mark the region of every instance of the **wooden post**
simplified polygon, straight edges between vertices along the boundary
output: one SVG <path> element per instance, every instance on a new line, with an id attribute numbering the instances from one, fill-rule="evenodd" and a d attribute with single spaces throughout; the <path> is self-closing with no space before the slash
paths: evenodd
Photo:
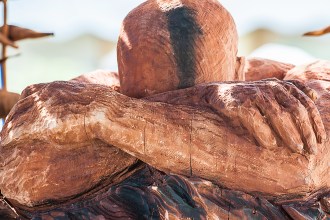
<path id="1" fill-rule="evenodd" d="M 3 36 L 8 36 L 8 32 L 7 17 L 7 0 L 2 0 L 3 4 L 3 21 L 4 19 L 2 33 L 5 35 Z M 6 63 L 5 61 L 1 63 L 1 70 L 2 88 L 3 90 L 7 90 L 7 86 L 6 79 L 7 81 L 6 70 Z M 6 57 L 7 49 L 5 44 L 2 44 L 2 59 L 4 59 Z"/>

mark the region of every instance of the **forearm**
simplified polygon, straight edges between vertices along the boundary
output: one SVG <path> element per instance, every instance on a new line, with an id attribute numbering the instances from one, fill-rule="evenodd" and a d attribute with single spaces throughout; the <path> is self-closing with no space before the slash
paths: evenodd
<path id="1" fill-rule="evenodd" d="M 246 59 L 244 67 L 245 79 L 247 81 L 253 81 L 260 80 L 268 78 L 276 78 L 280 80 L 283 80 L 286 74 L 290 69 L 294 68 L 294 65 L 290 64 L 283 63 L 271 60 L 259 58 L 249 58 L 251 59 Z"/>
<path id="2" fill-rule="evenodd" d="M 110 87 L 116 91 L 120 91 L 120 86 L 119 77 L 117 72 L 112 72 L 104 70 L 97 70 L 95 71 L 83 74 L 77 77 L 70 80 L 72 82 L 87 83 L 103 85 Z"/>
<path id="3" fill-rule="evenodd" d="M 40 90 L 26 97 L 20 101 L 15 111 L 11 113 L 1 135 L 1 148 L 6 150 L 4 158 L 15 158 L 15 152 L 9 149 L 19 149 L 23 152 L 28 151 L 35 146 L 47 145 L 48 149 L 53 148 L 67 149 L 78 148 L 91 141 L 97 140 L 120 149 L 162 171 L 200 177 L 230 188 L 251 192 L 258 192 L 274 196 L 285 194 L 291 194 L 298 195 L 318 189 L 319 185 L 314 185 L 314 181 L 306 182 L 311 177 L 312 161 L 309 156 L 293 153 L 289 147 L 272 147 L 259 145 L 252 133 L 243 126 L 238 118 L 229 118 L 221 113 L 218 105 L 216 93 L 221 88 L 221 84 L 202 85 L 190 89 L 171 92 L 161 95 L 168 103 L 155 102 L 162 101 L 160 97 L 156 98 L 152 101 L 133 99 L 118 93 L 107 87 L 94 84 L 84 84 L 57 82 L 47 85 Z M 250 84 L 244 89 L 231 94 L 241 96 L 243 91 L 252 92 Z M 255 121 L 256 129 L 260 129 L 257 124 L 266 122 Z M 243 83 L 237 86 L 245 88 Z M 57 165 L 50 163 L 50 167 Z M 26 173 L 28 168 L 23 167 Z"/>
<path id="4" fill-rule="evenodd" d="M 94 110 L 89 112 L 86 116 L 87 133 L 94 138 L 98 138 L 107 143 L 115 146 L 160 170 L 191 176 L 196 176 L 207 179 L 230 188 L 253 192 L 258 192 L 274 196 L 284 194 L 302 194 L 313 191 L 315 187 L 306 182 L 306 178 L 310 177 L 309 160 L 303 155 L 291 153 L 290 149 L 286 148 L 266 149 L 256 145 L 252 136 L 242 127 L 229 123 L 217 114 L 203 108 L 189 107 L 188 103 L 194 99 L 191 95 L 192 90 L 185 91 L 181 90 L 182 99 L 175 91 L 172 98 L 169 92 L 166 98 L 172 102 L 182 103 L 186 106 L 171 105 L 134 99 L 130 99 L 125 96 L 117 95 L 110 99 L 106 98 L 99 102 L 95 102 Z"/>

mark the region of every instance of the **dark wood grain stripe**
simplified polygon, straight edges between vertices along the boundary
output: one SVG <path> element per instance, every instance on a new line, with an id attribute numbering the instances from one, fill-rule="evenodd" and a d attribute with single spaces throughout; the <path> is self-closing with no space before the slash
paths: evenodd
<path id="1" fill-rule="evenodd" d="M 179 82 L 178 89 L 190 87 L 195 85 L 196 73 L 196 60 L 195 56 L 196 40 L 199 36 L 203 34 L 202 30 L 196 21 L 195 17 L 196 13 L 194 10 L 184 6 L 169 10 L 166 14 L 168 21 L 168 29 L 170 33 L 170 37 L 172 46 L 174 51 L 175 58 L 178 70 L 178 74 Z"/>

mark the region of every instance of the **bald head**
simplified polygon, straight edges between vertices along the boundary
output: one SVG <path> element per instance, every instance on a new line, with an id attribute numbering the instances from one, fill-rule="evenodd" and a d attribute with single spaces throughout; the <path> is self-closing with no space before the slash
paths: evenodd
<path id="1" fill-rule="evenodd" d="M 149 0 L 139 6 L 128 14 L 123 23 L 118 43 L 118 63 L 121 88 L 121 92 L 129 96 L 139 98 L 163 92 L 190 87 L 202 83 L 218 81 L 239 80 L 235 73 L 235 68 L 237 48 L 237 34 L 235 24 L 230 14 L 216 0 Z"/>

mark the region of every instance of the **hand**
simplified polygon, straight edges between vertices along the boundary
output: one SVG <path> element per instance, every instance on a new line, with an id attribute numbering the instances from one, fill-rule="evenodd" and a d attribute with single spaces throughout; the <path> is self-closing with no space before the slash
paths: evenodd
<path id="1" fill-rule="evenodd" d="M 208 88 L 209 93 L 206 97 L 206 101 L 210 107 L 231 121 L 240 123 L 244 127 L 252 134 L 258 144 L 263 147 L 272 148 L 283 145 L 288 147 L 294 152 L 302 154 L 303 153 L 316 154 L 318 144 L 322 143 L 326 137 L 324 126 L 319 113 L 314 103 L 311 99 L 316 99 L 316 92 L 297 81 L 281 81 L 274 79 L 261 80 L 263 81 L 235 83 L 219 83 Z"/>
<path id="2" fill-rule="evenodd" d="M 45 164 L 58 171 L 58 164 L 65 166 L 72 164 L 70 156 L 82 151 L 81 157 L 90 159 L 89 152 L 95 156 L 100 148 L 90 144 L 96 141 L 107 146 L 113 146 L 131 155 L 120 154 L 110 150 L 108 156 L 95 157 L 90 163 L 103 165 L 103 160 L 110 161 L 113 166 L 105 165 L 105 176 L 110 175 L 114 169 L 123 169 L 126 165 L 122 162 L 133 161 L 137 158 L 162 171 L 185 175 L 192 175 L 204 178 L 229 188 L 251 192 L 259 192 L 274 196 L 288 194 L 304 195 L 309 192 L 323 188 L 327 178 L 319 179 L 319 174 L 326 165 L 314 166 L 314 160 L 305 159 L 306 153 L 316 153 L 317 145 L 325 139 L 325 131 L 319 114 L 313 102 L 305 93 L 314 94 L 312 90 L 299 83 L 273 80 L 252 82 L 235 82 L 211 83 L 165 93 L 142 100 L 129 98 L 101 85 L 66 82 L 57 82 L 36 86 L 27 91 L 8 116 L 6 123 L 0 134 L 0 147 L 1 151 L 0 164 L 4 173 L 0 184 L 2 191 L 11 199 L 21 198 L 21 194 L 7 194 L 24 181 L 32 181 L 27 185 L 43 184 L 25 174 L 31 172 L 43 173 Z M 277 150 L 279 146 L 286 146 L 299 154 L 289 154 L 285 148 Z M 53 195 L 40 191 L 30 194 L 49 197 Z M 111 160 L 117 155 L 120 166 Z M 27 159 L 31 152 L 31 148 L 35 157 Z M 57 158 L 63 158 L 63 162 L 56 164 Z M 39 201 L 40 197 L 33 197 L 30 201 Z M 161 101 L 169 104 L 151 102 L 146 100 Z M 73 174 L 77 166 L 70 166 Z M 54 182 L 59 176 L 52 175 Z M 85 172 L 79 172 L 84 177 L 78 179 L 84 179 Z M 81 146 L 91 146 L 84 150 Z M 18 181 L 13 175 L 23 179 Z M 49 186 L 54 192 L 54 184 Z M 41 155 L 50 155 L 53 159 Z M 92 174 L 95 169 L 87 171 Z M 74 164 L 80 163 L 78 158 Z M 326 157 L 323 153 L 319 158 Z"/>

